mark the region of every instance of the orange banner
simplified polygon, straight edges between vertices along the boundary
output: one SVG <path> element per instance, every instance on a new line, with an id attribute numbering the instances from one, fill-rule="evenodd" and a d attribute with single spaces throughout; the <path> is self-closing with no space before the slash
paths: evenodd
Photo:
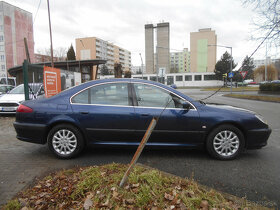
<path id="1" fill-rule="evenodd" d="M 61 92 L 61 84 L 60 69 L 48 67 L 46 65 L 44 68 L 44 83 L 45 95 L 47 98 L 57 94 L 60 92 Z"/>

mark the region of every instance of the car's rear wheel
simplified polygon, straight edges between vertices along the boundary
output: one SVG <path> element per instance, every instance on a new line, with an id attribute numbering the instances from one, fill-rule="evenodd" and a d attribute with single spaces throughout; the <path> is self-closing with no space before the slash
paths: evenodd
<path id="1" fill-rule="evenodd" d="M 84 146 L 84 142 L 83 137 L 80 131 L 75 127 L 71 125 L 67 124 L 61 124 L 56 126 L 51 129 L 48 135 L 48 146 L 51 151 L 58 157 L 63 159 L 72 158 L 79 154 L 82 150 Z"/>
<path id="2" fill-rule="evenodd" d="M 229 125 L 221 125 L 213 130 L 208 136 L 206 141 L 206 145 L 208 153 L 213 157 L 222 160 L 229 160 L 234 159 L 243 151 L 245 143 L 244 136 L 242 132 L 237 128 L 235 126 Z"/>

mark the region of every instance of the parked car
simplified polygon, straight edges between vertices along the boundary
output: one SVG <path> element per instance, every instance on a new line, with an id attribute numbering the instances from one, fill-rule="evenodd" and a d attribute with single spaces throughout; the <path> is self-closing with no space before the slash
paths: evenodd
<path id="1" fill-rule="evenodd" d="M 25 99 L 24 90 L 24 85 L 22 84 L 13 89 L 8 93 L 3 95 L 0 99 L 0 114 L 15 114 L 18 107 Z M 40 96 L 44 94 L 44 88 L 42 83 L 30 83 L 29 86 L 30 93 L 29 96 L 32 99 L 36 99 Z"/>
<path id="2" fill-rule="evenodd" d="M 271 81 L 271 83 L 278 84 L 280 83 L 280 80 L 275 80 Z"/>
<path id="3" fill-rule="evenodd" d="M 8 93 L 10 91 L 15 87 L 11 85 L 4 85 L 0 84 L 0 95 Z"/>
<path id="4" fill-rule="evenodd" d="M 245 149 L 257 149 L 266 145 L 271 132 L 270 128 L 259 115 L 247 110 L 229 106 L 215 105 L 209 105 L 191 98 L 172 88 L 156 82 L 133 79 L 107 79 L 91 81 L 69 89 L 49 98 L 23 102 L 17 110 L 14 126 L 19 140 L 41 144 L 48 144 L 49 149 L 59 158 L 71 158 L 81 153 L 85 145 L 117 145 L 134 146 L 139 144 L 150 122 L 153 117 L 159 118 L 156 126 L 146 146 L 189 147 L 205 147 L 211 156 L 224 160 L 234 159 Z"/>

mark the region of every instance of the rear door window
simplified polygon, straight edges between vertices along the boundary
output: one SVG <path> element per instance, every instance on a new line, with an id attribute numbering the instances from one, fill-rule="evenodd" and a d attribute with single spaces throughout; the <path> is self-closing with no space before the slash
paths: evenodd
<path id="1" fill-rule="evenodd" d="M 72 98 L 72 103 L 89 104 L 111 105 L 128 106 L 132 105 L 131 104 L 131 103 L 128 96 L 128 84 L 126 83 L 107 83 L 109 84 L 97 85 L 87 89 L 86 90 L 81 92 Z"/>

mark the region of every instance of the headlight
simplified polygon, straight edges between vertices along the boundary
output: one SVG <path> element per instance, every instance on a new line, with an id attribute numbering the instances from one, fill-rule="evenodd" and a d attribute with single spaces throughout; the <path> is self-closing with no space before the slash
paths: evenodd
<path id="1" fill-rule="evenodd" d="M 265 124 L 267 124 L 267 123 L 261 115 L 255 115 L 259 120 Z"/>

